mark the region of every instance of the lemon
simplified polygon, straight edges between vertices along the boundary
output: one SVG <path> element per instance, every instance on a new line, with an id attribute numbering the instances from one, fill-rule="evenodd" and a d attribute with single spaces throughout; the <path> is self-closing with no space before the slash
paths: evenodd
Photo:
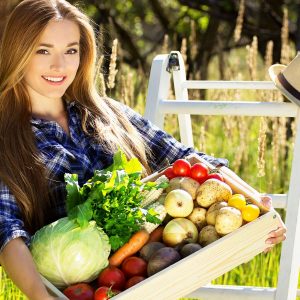
<path id="1" fill-rule="evenodd" d="M 234 207 L 240 210 L 241 210 L 245 207 L 247 203 L 246 202 L 245 196 L 241 194 L 234 194 L 228 201 L 228 205 L 232 207 Z"/>
<path id="2" fill-rule="evenodd" d="M 249 222 L 250 222 L 254 220 L 259 217 L 260 211 L 259 207 L 253 204 L 248 204 L 243 208 L 242 209 L 242 217 L 244 221 Z"/>

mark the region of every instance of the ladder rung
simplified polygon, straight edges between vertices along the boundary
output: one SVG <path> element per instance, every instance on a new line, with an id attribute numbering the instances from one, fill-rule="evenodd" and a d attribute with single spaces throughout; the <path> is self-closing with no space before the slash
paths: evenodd
<path id="1" fill-rule="evenodd" d="M 251 116 L 290 117 L 296 117 L 297 113 L 297 108 L 295 104 L 283 102 L 284 103 L 272 102 L 261 102 L 249 101 L 245 102 L 231 101 L 189 100 L 168 100 L 164 99 L 160 101 L 159 107 L 160 113 L 186 114 L 209 115 L 222 115 Z"/>
<path id="2" fill-rule="evenodd" d="M 273 82 L 271 81 L 225 81 L 195 80 L 186 80 L 188 81 L 183 81 L 181 85 L 182 88 L 193 89 L 236 89 L 257 90 L 276 90 L 276 88 Z"/>
<path id="3" fill-rule="evenodd" d="M 197 290 L 186 296 L 190 298 L 194 298 L 198 297 L 202 299 L 209 300 L 221 299 L 240 300 L 240 299 L 247 300 L 255 300 L 259 299 L 264 300 L 273 300 L 275 296 L 276 288 L 263 287 L 245 286 L 240 286 L 212 285 L 208 285 Z M 300 296 L 300 291 L 298 288 L 297 292 L 297 296 Z"/>

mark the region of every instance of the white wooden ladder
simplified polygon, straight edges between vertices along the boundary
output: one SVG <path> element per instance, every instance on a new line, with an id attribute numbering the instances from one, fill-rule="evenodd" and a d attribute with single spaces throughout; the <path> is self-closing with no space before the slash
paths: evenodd
<path id="1" fill-rule="evenodd" d="M 183 58 L 178 51 L 172 51 L 170 55 L 165 54 L 156 56 L 152 63 L 145 112 L 145 117 L 162 129 L 164 125 L 164 117 L 166 113 L 178 114 L 181 142 L 189 146 L 193 146 L 192 128 L 190 115 L 228 115 L 249 116 L 292 117 L 296 118 L 296 133 L 291 174 L 288 194 L 272 195 L 274 208 L 286 208 L 287 239 L 283 244 L 281 254 L 279 276 L 276 288 L 225 286 L 214 286 L 210 285 L 199 289 L 188 296 L 199 297 L 204 300 L 220 299 L 240 300 L 257 299 L 296 300 L 296 295 L 300 296 L 300 292 L 297 288 L 300 263 L 300 184 L 299 180 L 300 176 L 300 108 L 292 103 L 260 102 L 232 101 L 203 101 L 199 100 L 189 101 L 188 96 L 188 89 L 228 89 L 269 90 L 276 89 L 272 81 L 197 81 L 187 80 Z M 175 100 L 167 100 L 172 77 L 175 93 Z"/>

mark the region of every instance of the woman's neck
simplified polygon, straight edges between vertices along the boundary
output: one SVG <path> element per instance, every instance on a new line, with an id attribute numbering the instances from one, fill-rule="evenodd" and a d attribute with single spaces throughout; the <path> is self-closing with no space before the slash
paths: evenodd
<path id="1" fill-rule="evenodd" d="M 54 121 L 60 118 L 66 114 L 65 104 L 63 100 L 61 99 L 49 99 L 48 101 L 43 99 L 44 100 L 38 101 L 31 101 L 32 115 L 36 117 L 52 121 Z"/>
<path id="2" fill-rule="evenodd" d="M 67 113 L 65 105 L 65 102 L 61 99 L 42 99 L 39 101 L 31 101 L 32 113 L 33 116 L 39 118 L 44 119 L 50 121 L 54 121 L 58 123 L 69 136 L 69 130 Z"/>

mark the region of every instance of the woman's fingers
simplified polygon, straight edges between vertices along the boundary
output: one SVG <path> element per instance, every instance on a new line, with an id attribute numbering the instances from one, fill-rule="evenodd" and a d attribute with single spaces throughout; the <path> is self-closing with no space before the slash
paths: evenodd
<path id="1" fill-rule="evenodd" d="M 277 244 L 285 240 L 286 238 L 286 228 L 284 225 L 283 227 L 279 227 L 278 229 L 273 231 L 269 233 L 268 238 L 266 241 L 266 243 L 268 246 L 265 250 L 265 252 L 269 252 L 275 244 Z"/>
<path id="2" fill-rule="evenodd" d="M 265 253 L 266 253 L 270 252 L 273 248 L 274 247 L 269 247 L 265 249 L 264 252 Z"/>
<path id="3" fill-rule="evenodd" d="M 281 218 L 280 219 L 280 226 L 275 230 L 270 232 L 266 241 L 264 242 L 267 244 L 267 248 L 263 251 L 266 253 L 272 250 L 273 246 L 285 240 L 286 238 L 286 227 Z M 272 207 L 272 199 L 270 196 L 266 195 L 261 195 L 261 201 L 263 205 L 267 208 L 271 209 Z"/>
<path id="4" fill-rule="evenodd" d="M 261 197 L 261 199 L 262 205 L 268 209 L 271 209 L 272 207 L 272 198 L 270 196 L 264 195 L 259 196 Z"/>

